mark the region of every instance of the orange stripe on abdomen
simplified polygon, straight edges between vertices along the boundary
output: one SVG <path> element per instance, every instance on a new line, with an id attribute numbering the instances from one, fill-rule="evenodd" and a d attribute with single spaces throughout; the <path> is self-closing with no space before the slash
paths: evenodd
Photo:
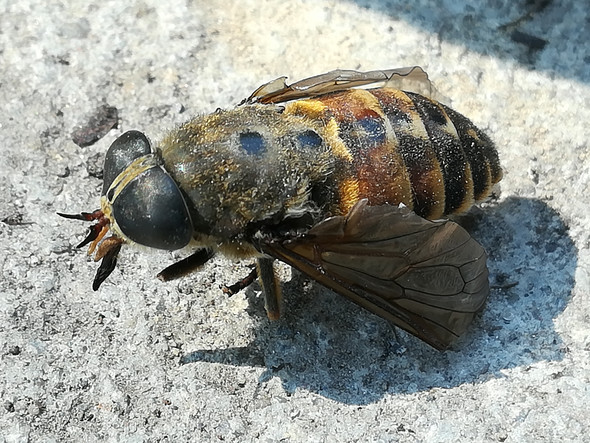
<path id="1" fill-rule="evenodd" d="M 443 172 L 430 138 L 422 120 L 412 100 L 402 90 L 384 89 L 369 90 L 377 99 L 398 141 L 397 149 L 402 159 L 410 181 L 413 194 L 413 209 L 417 214 L 426 218 L 435 219 L 445 214 L 445 193 Z"/>
<path id="2" fill-rule="evenodd" d="M 367 90 L 352 90 L 330 95 L 319 98 L 338 125 L 338 135 L 353 158 L 343 182 L 348 182 L 355 178 L 358 185 L 357 199 L 368 198 L 370 205 L 393 204 L 403 203 L 413 208 L 413 197 L 410 182 L 410 177 L 398 149 L 398 141 L 376 97 Z M 341 187 L 340 197 L 342 201 L 352 202 L 353 198 L 346 191 L 347 187 Z"/>

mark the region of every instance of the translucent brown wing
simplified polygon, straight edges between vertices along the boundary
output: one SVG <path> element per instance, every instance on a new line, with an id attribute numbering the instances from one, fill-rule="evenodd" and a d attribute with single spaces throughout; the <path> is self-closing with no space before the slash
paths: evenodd
<path id="1" fill-rule="evenodd" d="M 425 89 L 430 90 L 430 83 L 427 73 L 419 66 L 364 72 L 350 70 L 336 70 L 299 81 L 290 85 L 286 85 L 286 77 L 280 77 L 261 86 L 252 93 L 250 97 L 243 102 L 248 104 L 257 103 L 277 103 L 304 98 L 308 98 L 361 86 L 381 84 L 387 86 L 399 88 L 397 80 L 403 77 L 403 84 L 414 84 L 423 86 L 409 89 L 415 92 L 426 94 Z"/>
<path id="2" fill-rule="evenodd" d="M 269 242 L 264 248 L 266 253 L 289 264 L 342 295 L 418 337 L 437 349 L 445 349 L 456 338 L 464 332 L 476 313 L 483 307 L 489 291 L 488 274 L 485 251 L 463 228 L 451 221 L 427 221 L 406 208 L 387 205 L 370 207 L 363 199 L 353 207 L 347 216 L 332 217 L 316 225 L 304 236 L 289 240 Z"/>

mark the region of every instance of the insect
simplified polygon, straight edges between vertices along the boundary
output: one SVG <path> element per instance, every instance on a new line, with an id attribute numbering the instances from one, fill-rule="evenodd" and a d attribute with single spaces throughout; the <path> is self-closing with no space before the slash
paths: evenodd
<path id="1" fill-rule="evenodd" d="M 259 276 L 269 318 L 276 319 L 280 314 L 280 289 L 272 266 L 275 258 L 293 266 L 320 283 L 400 327 L 438 349 L 444 349 L 465 330 L 485 302 L 489 291 L 486 251 L 457 224 L 443 218 L 462 212 L 487 196 L 502 174 L 496 149 L 490 139 L 463 116 L 444 105 L 416 93 L 391 88 L 394 81 L 403 78 L 429 85 L 425 71 L 418 67 L 367 72 L 336 70 L 288 85 L 283 77 L 263 85 L 234 109 L 197 117 L 173 130 L 153 148 L 143 132 L 129 131 L 117 138 L 106 153 L 100 209 L 93 212 L 61 216 L 96 222 L 79 248 L 90 243 L 89 253 L 101 262 L 92 286 L 95 291 L 114 269 L 122 244 L 136 244 L 167 250 L 194 247 L 192 254 L 162 271 L 158 278 L 166 281 L 193 272 L 218 253 L 237 258 L 256 258 L 257 270 L 232 289 L 239 290 Z"/>

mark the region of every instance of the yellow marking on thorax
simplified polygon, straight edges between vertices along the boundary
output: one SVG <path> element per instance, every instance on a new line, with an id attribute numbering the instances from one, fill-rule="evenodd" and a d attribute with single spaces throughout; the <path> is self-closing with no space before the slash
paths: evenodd
<path id="1" fill-rule="evenodd" d="M 327 107 L 320 101 L 311 99 L 307 99 L 305 100 L 300 100 L 292 102 L 286 104 L 285 107 L 284 113 L 291 115 L 299 115 L 306 116 L 314 120 L 319 119 L 326 116 L 325 115 Z"/>

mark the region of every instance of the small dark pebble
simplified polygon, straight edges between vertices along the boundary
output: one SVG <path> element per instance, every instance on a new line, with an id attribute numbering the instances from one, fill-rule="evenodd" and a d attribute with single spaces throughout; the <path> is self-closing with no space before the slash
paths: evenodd
<path id="1" fill-rule="evenodd" d="M 84 126 L 76 129 L 72 134 L 72 139 L 74 143 L 81 147 L 90 146 L 103 137 L 113 128 L 117 128 L 118 124 L 118 112 L 117 108 L 107 105 L 103 105 L 97 109 L 96 113 L 92 116 Z"/>

